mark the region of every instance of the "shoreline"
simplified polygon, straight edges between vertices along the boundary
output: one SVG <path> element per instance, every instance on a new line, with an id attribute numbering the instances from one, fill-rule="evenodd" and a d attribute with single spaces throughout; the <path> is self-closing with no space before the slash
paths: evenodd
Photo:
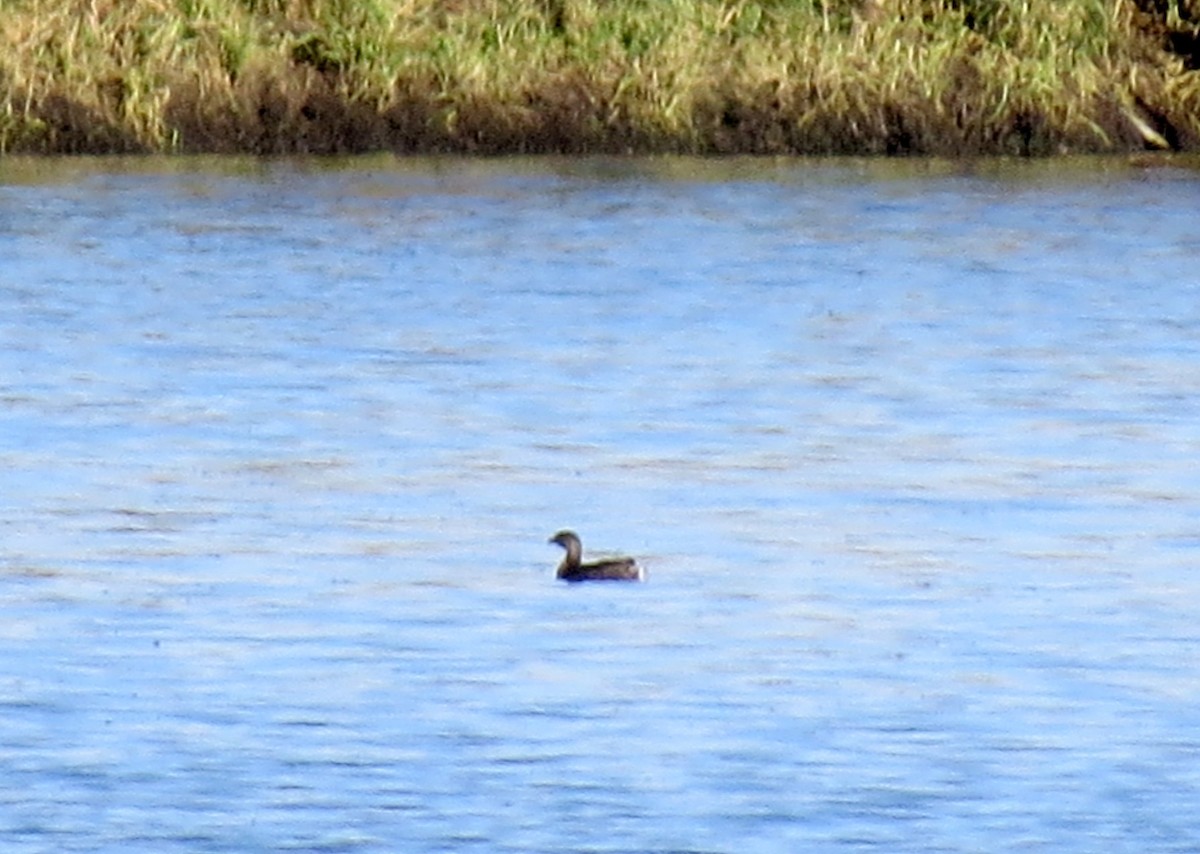
<path id="1" fill-rule="evenodd" d="M 567 154 L 1036 156 L 1200 149 L 1200 2 L 1181 1 L 1170 15 L 1151 0 L 1067 0 L 1030 9 L 1015 0 L 833 0 L 805 5 L 778 0 L 530 0 L 521 4 L 499 0 L 86 0 L 72 4 L 29 0 L 13 3 L 0 24 L 0 153 L 17 154 Z"/>

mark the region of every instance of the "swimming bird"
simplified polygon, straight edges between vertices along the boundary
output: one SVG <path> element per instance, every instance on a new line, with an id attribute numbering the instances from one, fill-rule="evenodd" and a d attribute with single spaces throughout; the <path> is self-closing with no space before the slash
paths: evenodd
<path id="1" fill-rule="evenodd" d="M 634 581 L 644 581 L 644 573 L 633 558 L 614 558 L 585 564 L 581 562 L 582 546 L 579 538 L 572 530 L 562 530 L 547 541 L 562 547 L 566 550 L 566 554 L 557 569 L 556 578 L 570 582 L 601 580 Z"/>

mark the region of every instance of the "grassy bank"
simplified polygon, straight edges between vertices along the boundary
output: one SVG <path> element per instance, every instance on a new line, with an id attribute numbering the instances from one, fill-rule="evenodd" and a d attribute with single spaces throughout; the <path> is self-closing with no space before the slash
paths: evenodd
<path id="1" fill-rule="evenodd" d="M 923 153 L 943 155 L 1126 151 L 1147 147 L 1200 148 L 1200 0 L 187 0 L 0 0 L 0 150 L 11 152 L 434 152 Z"/>

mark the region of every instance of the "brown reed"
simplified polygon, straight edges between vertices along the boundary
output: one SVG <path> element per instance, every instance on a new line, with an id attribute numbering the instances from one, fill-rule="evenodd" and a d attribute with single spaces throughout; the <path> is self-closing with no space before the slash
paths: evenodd
<path id="1" fill-rule="evenodd" d="M 0 21 L 0 151 L 52 153 L 176 152 L 323 153 L 374 151 L 500 153 L 579 152 L 822 154 L 1036 154 L 1200 147 L 1200 0 L 572 0 L 7 0 Z"/>

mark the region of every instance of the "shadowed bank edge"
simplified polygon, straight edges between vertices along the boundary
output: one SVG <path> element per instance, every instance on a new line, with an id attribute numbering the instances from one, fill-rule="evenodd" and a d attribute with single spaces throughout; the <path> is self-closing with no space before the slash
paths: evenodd
<path id="1" fill-rule="evenodd" d="M 875 154 L 1014 155 L 1200 148 L 1200 0 L 804 0 L 357 0 L 74 0 L 12 0 L 0 18 L 0 152 L 57 153 L 476 153 Z"/>
<path id="2" fill-rule="evenodd" d="M 556 578 L 570 582 L 595 581 L 645 581 L 645 572 L 633 558 L 622 557 L 587 563 L 581 563 L 582 549 L 580 538 L 572 531 L 562 529 L 547 541 L 565 548 L 566 553 L 557 569 Z"/>

